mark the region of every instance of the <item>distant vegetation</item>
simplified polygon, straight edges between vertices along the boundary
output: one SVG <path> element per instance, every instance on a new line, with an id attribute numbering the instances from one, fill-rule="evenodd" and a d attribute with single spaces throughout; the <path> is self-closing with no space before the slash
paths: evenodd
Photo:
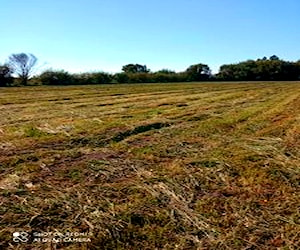
<path id="1" fill-rule="evenodd" d="M 36 65 L 37 59 L 33 54 L 20 53 L 11 55 L 6 64 L 0 66 L 0 86 L 46 85 L 79 85 L 98 84 L 121 83 L 151 83 L 209 81 L 291 81 L 300 80 L 300 60 L 296 62 L 285 61 L 274 55 L 269 58 L 265 57 L 261 59 L 244 61 L 239 63 L 222 65 L 217 74 L 212 74 L 211 70 L 207 64 L 201 63 L 189 66 L 184 72 L 177 72 L 167 69 L 163 69 L 153 73 L 146 65 L 134 64 L 127 64 L 122 67 L 122 72 L 114 74 L 104 72 L 100 72 L 73 74 L 67 72 L 63 70 L 47 70 L 33 77 L 34 69 Z"/>

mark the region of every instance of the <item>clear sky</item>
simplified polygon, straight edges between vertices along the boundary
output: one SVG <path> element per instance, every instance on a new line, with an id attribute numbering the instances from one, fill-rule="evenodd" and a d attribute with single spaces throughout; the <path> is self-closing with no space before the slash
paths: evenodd
<path id="1" fill-rule="evenodd" d="M 23 52 L 32 53 L 38 57 L 40 64 L 46 64 L 45 68 L 62 69 L 72 72 L 96 71 L 117 72 L 121 71 L 122 66 L 129 63 L 145 64 L 153 71 L 165 68 L 177 71 L 183 71 L 192 64 L 201 63 L 208 64 L 215 73 L 222 64 L 238 62 L 249 59 L 255 59 L 276 54 L 282 59 L 294 61 L 300 59 L 300 0 L 294 0 L 153 0 L 149 1 L 137 0 L 1 0 L 0 11 L 0 63 L 4 63 L 10 54 Z"/>

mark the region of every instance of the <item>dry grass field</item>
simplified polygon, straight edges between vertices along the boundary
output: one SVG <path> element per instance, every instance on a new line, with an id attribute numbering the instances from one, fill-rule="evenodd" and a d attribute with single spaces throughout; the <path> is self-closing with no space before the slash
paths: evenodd
<path id="1" fill-rule="evenodd" d="M 300 249 L 300 192 L 299 188 L 300 172 L 300 83 L 201 83 L 85 86 L 0 88 L 0 249 L 174 249 Z M 90 242 L 69 242 L 50 237 L 47 242 L 33 242 L 35 234 L 44 232 L 74 232 L 88 234 Z M 13 232 L 24 232 L 30 233 L 28 242 L 13 242 Z"/>

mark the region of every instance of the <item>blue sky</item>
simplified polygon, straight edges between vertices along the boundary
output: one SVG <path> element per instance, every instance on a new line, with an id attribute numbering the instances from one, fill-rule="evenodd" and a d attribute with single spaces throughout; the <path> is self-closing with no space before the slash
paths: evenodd
<path id="1" fill-rule="evenodd" d="M 134 0 L 1 0 L 0 15 L 0 63 L 4 63 L 10 54 L 22 52 L 32 53 L 38 57 L 40 63 L 45 68 L 62 69 L 72 72 L 96 71 L 117 72 L 121 71 L 122 66 L 129 63 L 136 63 L 145 64 L 153 71 L 165 68 L 177 71 L 183 71 L 192 64 L 201 63 L 208 64 L 215 73 L 222 64 L 238 62 L 249 59 L 255 59 L 276 54 L 282 59 L 294 61 L 300 59 L 300 0 L 209 0 L 154 0 L 150 1 Z"/>

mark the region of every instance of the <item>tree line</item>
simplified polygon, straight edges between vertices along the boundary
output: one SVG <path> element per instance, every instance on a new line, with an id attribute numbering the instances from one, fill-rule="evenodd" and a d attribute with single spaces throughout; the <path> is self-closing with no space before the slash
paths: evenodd
<path id="1" fill-rule="evenodd" d="M 0 86 L 15 86 L 38 85 L 77 85 L 98 84 L 121 83 L 154 83 L 208 81 L 291 81 L 300 80 L 300 61 L 294 62 L 285 61 L 274 55 L 269 58 L 265 57 L 261 59 L 244 61 L 239 63 L 222 65 L 217 74 L 212 74 L 211 70 L 207 64 L 200 63 L 189 66 L 184 72 L 177 72 L 167 69 L 163 69 L 153 73 L 146 65 L 136 64 L 127 64 L 122 67 L 122 72 L 114 74 L 110 74 L 105 72 L 100 72 L 73 74 L 63 70 L 47 70 L 35 76 L 34 71 L 38 59 L 32 54 L 20 53 L 18 54 L 12 54 L 8 59 L 7 63 L 0 66 Z"/>

